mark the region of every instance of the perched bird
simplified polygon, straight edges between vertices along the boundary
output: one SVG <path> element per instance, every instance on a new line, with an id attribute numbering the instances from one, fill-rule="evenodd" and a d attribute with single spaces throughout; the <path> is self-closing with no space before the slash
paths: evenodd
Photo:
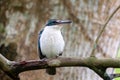
<path id="1" fill-rule="evenodd" d="M 72 22 L 69 20 L 63 20 L 52 19 L 48 20 L 48 21 L 45 26 L 45 28 L 40 31 L 38 39 L 38 47 L 39 55 L 40 59 L 45 59 L 45 58 L 49 59 L 52 58 L 56 58 L 61 55 L 62 55 L 62 53 L 64 49 L 65 43 L 63 37 L 61 33 L 61 28 L 64 26 L 61 24 L 67 24 Z M 56 69 L 54 68 L 47 68 L 46 71 L 49 75 L 55 75 L 56 73 Z"/>

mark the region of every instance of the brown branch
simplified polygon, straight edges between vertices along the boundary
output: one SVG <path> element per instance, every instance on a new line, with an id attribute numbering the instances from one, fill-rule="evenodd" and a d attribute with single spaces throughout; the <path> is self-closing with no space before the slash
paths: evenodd
<path id="1" fill-rule="evenodd" d="M 0 54 L 0 69 L 2 70 L 10 77 L 14 80 L 19 80 L 19 79 L 18 75 L 13 75 L 16 74 L 11 71 L 11 70 L 14 68 L 10 66 L 13 65 L 13 61 L 10 61 Z"/>
<path id="2" fill-rule="evenodd" d="M 6 72 L 8 76 L 9 76 L 14 80 L 19 80 L 18 74 L 25 71 L 31 70 L 44 69 L 50 67 L 87 67 L 93 70 L 94 71 L 101 77 L 105 80 L 112 80 L 110 79 L 106 79 L 106 77 L 109 78 L 108 74 L 107 76 L 105 75 L 105 70 L 110 67 L 115 68 L 120 68 L 120 59 L 116 59 L 106 58 L 98 59 L 93 57 L 83 58 L 64 58 L 60 57 L 55 59 L 37 60 L 32 60 L 26 61 L 16 62 L 7 60 L 7 59 L 0 54 L 0 68 L 5 72 Z"/>

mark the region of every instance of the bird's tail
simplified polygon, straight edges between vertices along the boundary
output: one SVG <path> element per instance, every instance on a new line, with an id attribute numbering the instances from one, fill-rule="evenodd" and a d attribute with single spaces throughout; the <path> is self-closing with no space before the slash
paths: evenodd
<path id="1" fill-rule="evenodd" d="M 46 71 L 49 75 L 55 75 L 56 73 L 56 69 L 54 68 L 47 68 Z"/>

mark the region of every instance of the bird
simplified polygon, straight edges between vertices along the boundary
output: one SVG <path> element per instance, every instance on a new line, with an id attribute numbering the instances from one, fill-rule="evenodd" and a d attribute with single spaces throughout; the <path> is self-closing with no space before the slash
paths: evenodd
<path id="1" fill-rule="evenodd" d="M 65 20 L 53 19 L 49 19 L 45 25 L 45 27 L 39 32 L 38 39 L 38 46 L 39 58 L 42 59 L 47 59 L 56 58 L 62 55 L 64 49 L 65 43 L 65 42 L 62 35 L 61 30 L 63 28 L 63 24 L 68 24 L 72 22 L 71 20 Z M 49 75 L 55 75 L 56 73 L 56 69 L 53 67 L 49 68 L 47 68 L 46 71 Z"/>

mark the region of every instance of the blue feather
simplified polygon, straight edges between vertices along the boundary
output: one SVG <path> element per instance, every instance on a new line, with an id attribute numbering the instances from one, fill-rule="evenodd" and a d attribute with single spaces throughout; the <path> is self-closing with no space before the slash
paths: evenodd
<path id="1" fill-rule="evenodd" d="M 42 54 L 40 43 L 40 39 L 43 31 L 45 30 L 43 29 L 39 32 L 38 43 L 38 50 L 40 59 L 46 58 L 46 56 Z"/>

